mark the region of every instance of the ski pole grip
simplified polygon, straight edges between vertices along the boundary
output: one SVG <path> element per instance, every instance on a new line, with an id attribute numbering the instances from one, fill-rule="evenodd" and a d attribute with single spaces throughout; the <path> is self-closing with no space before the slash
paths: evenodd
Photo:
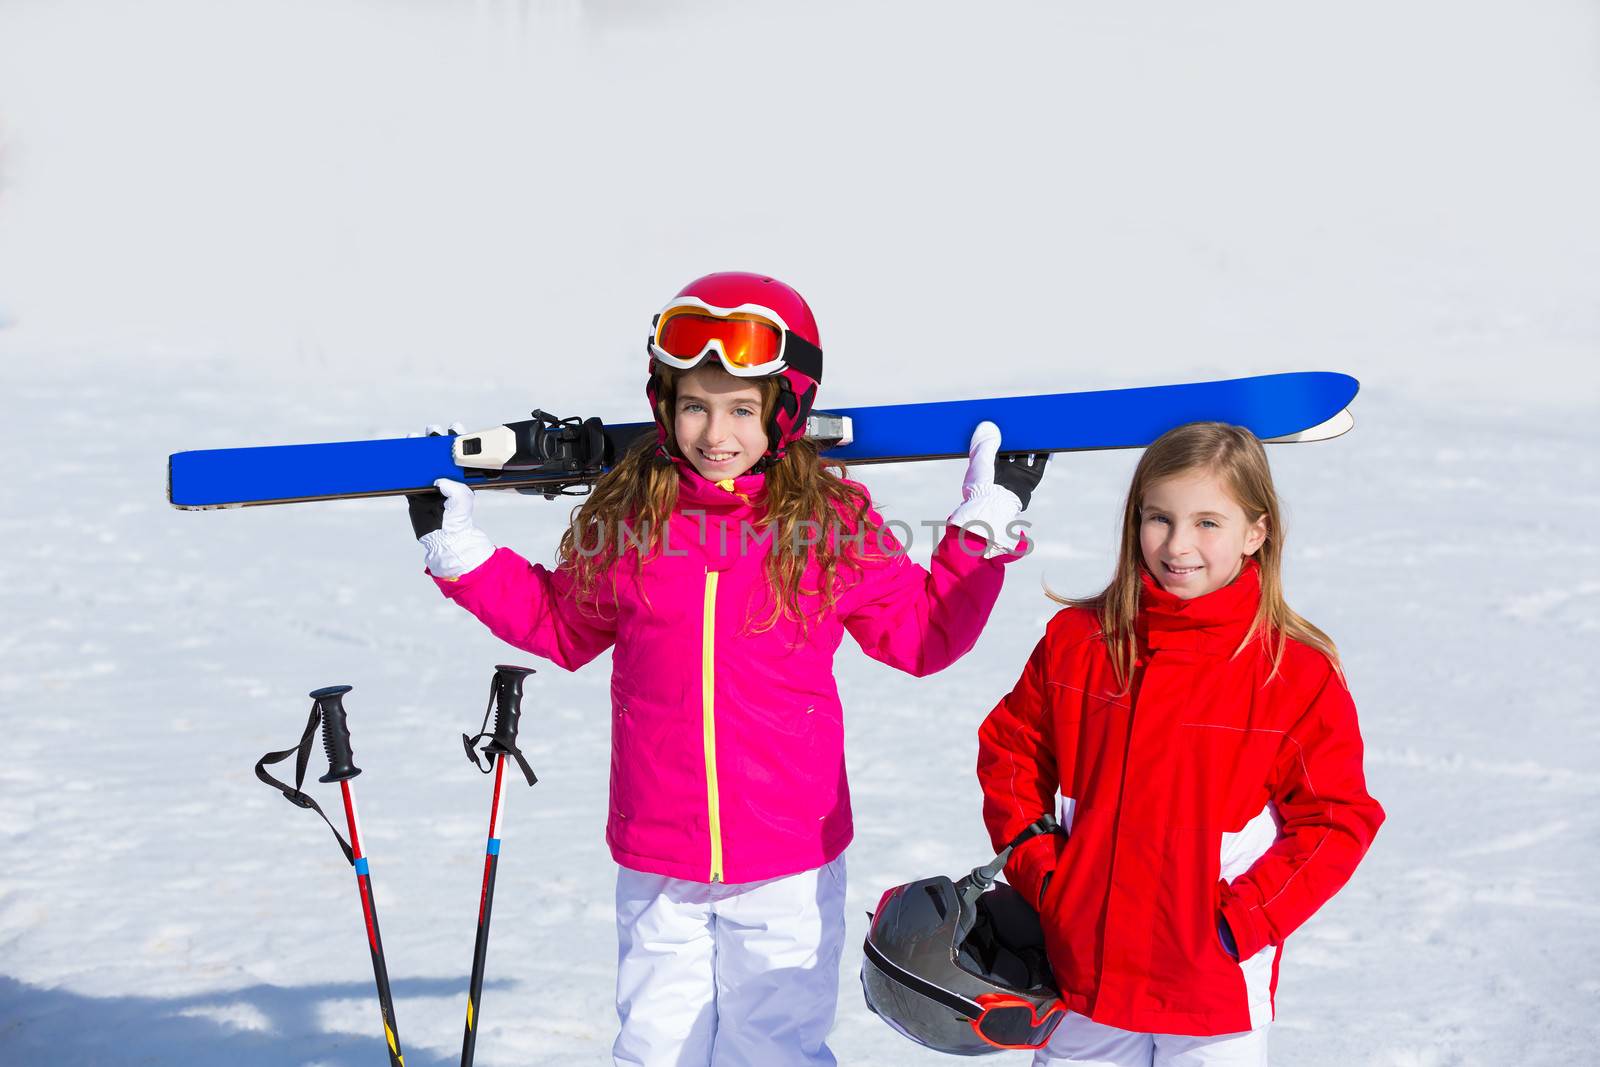
<path id="1" fill-rule="evenodd" d="M 353 687 L 348 685 L 337 685 L 314 690 L 309 694 L 321 714 L 323 742 L 329 765 L 328 772 L 319 778 L 319 782 L 328 783 L 352 779 L 362 772 L 354 765 L 346 711 L 342 704 L 342 695 L 351 691 Z"/>
<path id="2" fill-rule="evenodd" d="M 507 752 L 516 751 L 521 712 L 524 681 L 528 675 L 535 673 L 534 669 L 512 665 L 497 665 L 494 680 L 496 711 L 492 743 Z"/>

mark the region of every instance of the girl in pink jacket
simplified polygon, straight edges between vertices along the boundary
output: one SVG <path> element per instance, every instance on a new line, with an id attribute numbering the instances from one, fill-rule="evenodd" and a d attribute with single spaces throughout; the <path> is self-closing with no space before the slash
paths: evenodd
<path id="1" fill-rule="evenodd" d="M 493 545 L 472 520 L 471 489 L 441 480 L 442 497 L 414 498 L 413 519 L 438 588 L 511 644 L 573 670 L 613 648 L 612 757 L 607 841 L 617 862 L 618 1008 L 621 1025 L 613 1060 L 627 1065 L 834 1065 L 825 1038 L 833 1020 L 844 929 L 844 850 L 853 835 L 833 656 L 847 631 L 872 658 L 921 677 L 946 667 L 972 648 L 1000 591 L 1003 566 L 1021 553 L 1017 518 L 1042 474 L 1044 457 L 997 456 L 1000 434 L 990 423 L 975 432 L 964 496 L 924 571 L 874 512 L 866 489 L 834 472 L 803 434 L 821 376 L 821 346 L 811 310 L 796 291 L 768 276 L 721 272 L 691 282 L 655 319 L 647 390 L 659 433 L 618 460 L 574 515 L 552 571 Z"/>

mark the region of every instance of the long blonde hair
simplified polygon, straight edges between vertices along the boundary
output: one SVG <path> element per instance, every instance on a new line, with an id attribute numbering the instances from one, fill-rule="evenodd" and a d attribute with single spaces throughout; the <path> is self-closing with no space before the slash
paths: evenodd
<path id="1" fill-rule="evenodd" d="M 1275 675 L 1291 638 L 1322 652 L 1339 669 L 1338 653 L 1332 638 L 1287 606 L 1281 577 L 1285 529 L 1264 446 L 1250 431 L 1220 422 L 1196 422 L 1174 428 L 1149 446 L 1136 467 L 1124 507 L 1121 541 L 1114 578 L 1102 592 L 1090 598 L 1065 598 L 1047 590 L 1047 596 L 1059 603 L 1093 610 L 1098 617 L 1119 685 L 1128 688 L 1138 656 L 1135 626 L 1142 586 L 1143 558 L 1140 541 L 1141 509 L 1146 491 L 1157 482 L 1201 470 L 1218 477 L 1252 524 L 1266 518 L 1266 538 L 1254 554 L 1259 566 L 1260 604 L 1236 655 L 1259 636 L 1267 642 Z"/>
<path id="2" fill-rule="evenodd" d="M 832 610 L 843 587 L 843 571 L 855 570 L 868 553 L 862 546 L 876 540 L 877 528 L 869 518 L 870 498 L 863 488 L 845 480 L 845 464 L 822 460 L 817 443 L 803 438 L 788 445 L 784 457 L 767 465 L 763 498 L 766 526 L 755 544 L 770 543 L 764 566 L 773 604 L 771 613 L 757 625 L 757 631 L 769 629 L 782 617 L 807 625 L 800 607 L 800 596 L 821 595 L 823 613 Z M 667 523 L 677 504 L 679 473 L 672 460 L 658 454 L 656 434 L 645 434 L 596 484 L 584 502 L 574 509 L 558 550 L 558 565 L 572 571 L 579 605 L 592 608 L 597 601 L 595 587 L 602 574 L 617 580 L 615 567 L 630 544 L 641 544 L 635 562 L 641 564 L 661 551 Z M 684 373 L 662 367 L 655 414 L 666 429 L 668 452 L 681 454 L 673 433 L 677 387 Z M 774 378 L 759 378 L 762 424 L 770 425 L 780 386 Z M 820 567 L 820 589 L 802 589 L 802 578 L 810 560 Z M 852 535 L 865 530 L 865 539 L 833 537 L 837 523 Z M 819 538 L 802 538 L 808 522 L 824 535 Z"/>

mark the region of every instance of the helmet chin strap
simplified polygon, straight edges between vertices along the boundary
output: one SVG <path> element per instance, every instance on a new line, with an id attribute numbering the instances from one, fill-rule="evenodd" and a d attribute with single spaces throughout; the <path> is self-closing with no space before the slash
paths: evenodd
<path id="1" fill-rule="evenodd" d="M 804 403 L 795 399 L 789 381 L 779 377 L 779 393 L 775 403 L 774 411 L 767 427 L 768 449 L 751 469 L 751 473 L 764 473 L 787 455 L 787 447 L 778 418 L 780 412 L 791 413 L 803 406 L 809 410 L 809 398 L 814 395 L 814 388 L 808 391 Z M 803 425 L 805 415 L 801 414 L 800 419 Z"/>
<path id="2" fill-rule="evenodd" d="M 809 386 L 803 395 L 796 397 L 788 379 L 779 376 L 779 392 L 768 428 L 769 449 L 758 466 L 781 460 L 786 453 L 787 445 L 779 419 L 780 414 L 790 416 L 791 424 L 801 429 L 797 436 L 803 436 L 806 422 L 812 408 L 817 389 L 816 385 Z"/>
<path id="3" fill-rule="evenodd" d="M 1025 828 L 988 863 L 974 869 L 955 884 L 956 893 L 962 904 L 955 931 L 954 943 L 960 945 L 965 941 L 977 918 L 976 904 L 979 898 L 992 887 L 1004 864 L 1015 848 L 1034 837 L 1050 833 L 1064 832 L 1053 815 L 1047 813 Z"/>

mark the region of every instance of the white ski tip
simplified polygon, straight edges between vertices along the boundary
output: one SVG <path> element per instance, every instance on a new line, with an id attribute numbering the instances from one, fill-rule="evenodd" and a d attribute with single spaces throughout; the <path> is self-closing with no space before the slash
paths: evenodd
<path id="1" fill-rule="evenodd" d="M 1346 433 L 1354 427 L 1355 421 L 1350 409 L 1344 409 L 1332 418 L 1311 428 L 1292 434 L 1266 439 L 1265 443 L 1298 443 L 1319 441 L 1333 439 Z"/>

